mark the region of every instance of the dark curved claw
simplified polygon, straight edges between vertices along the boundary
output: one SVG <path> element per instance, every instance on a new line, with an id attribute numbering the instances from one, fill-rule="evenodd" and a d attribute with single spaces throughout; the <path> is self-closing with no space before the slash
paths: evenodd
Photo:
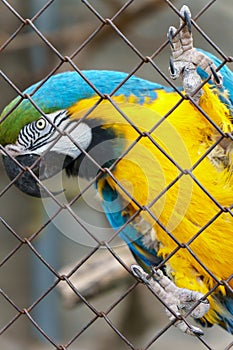
<path id="1" fill-rule="evenodd" d="M 139 265 L 133 265 L 135 264 L 131 265 L 131 271 L 133 272 L 134 276 L 138 278 L 140 282 L 147 284 L 145 285 L 149 284 L 149 280 L 146 278 L 143 270 Z"/>
<path id="2" fill-rule="evenodd" d="M 188 30 L 191 35 L 192 30 L 192 26 L 190 14 L 185 10 L 183 16 L 184 14 L 184 19 L 188 29 Z"/>
<path id="3" fill-rule="evenodd" d="M 174 48 L 173 40 L 174 32 L 172 27 L 170 27 L 168 31 L 167 36 L 169 43 L 172 48 L 173 50 Z"/>
<path id="4" fill-rule="evenodd" d="M 171 56 L 169 60 L 170 73 L 173 77 L 174 76 L 176 75 L 176 71 L 173 59 Z"/>
<path id="5" fill-rule="evenodd" d="M 192 334 L 198 336 L 203 336 L 204 334 L 204 332 L 199 328 L 195 327 L 191 325 L 189 325 L 189 328 Z"/>
<path id="6" fill-rule="evenodd" d="M 210 69 L 215 81 L 218 86 L 221 86 L 222 84 L 222 82 L 219 76 L 214 68 L 210 65 Z"/>

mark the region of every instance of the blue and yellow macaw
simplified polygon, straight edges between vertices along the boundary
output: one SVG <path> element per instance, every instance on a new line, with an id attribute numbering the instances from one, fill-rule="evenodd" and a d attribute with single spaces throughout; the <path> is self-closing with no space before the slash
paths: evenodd
<path id="1" fill-rule="evenodd" d="M 217 324 L 233 334 L 233 268 L 231 264 L 233 251 L 232 229 L 233 225 L 233 179 L 232 175 L 233 159 L 232 125 L 233 101 L 233 73 L 224 65 L 217 74 L 216 69 L 221 63 L 214 55 L 193 48 L 187 7 L 182 12 L 187 24 L 175 36 L 175 27 L 170 28 L 168 37 L 171 42 L 173 58 L 170 65 L 170 73 L 174 79 L 181 73 L 185 92 L 192 96 L 192 101 L 182 97 L 184 92 L 133 76 L 127 79 L 127 74 L 114 71 L 83 71 L 81 76 L 76 72 L 68 72 L 55 75 L 28 88 L 23 93 L 33 101 L 17 97 L 4 109 L 2 116 L 9 114 L 0 125 L 0 141 L 3 151 L 3 160 L 8 175 L 23 192 L 36 196 L 45 196 L 46 192 L 36 180 L 36 176 L 42 180 L 50 177 L 65 168 L 68 175 L 94 179 L 106 215 L 111 225 L 128 245 L 138 263 L 147 271 L 158 265 L 176 286 L 207 295 L 210 308 L 199 320 L 205 326 Z M 26 166 L 32 168 L 35 176 L 21 169 Z M 197 88 L 209 76 L 208 82 Z"/>

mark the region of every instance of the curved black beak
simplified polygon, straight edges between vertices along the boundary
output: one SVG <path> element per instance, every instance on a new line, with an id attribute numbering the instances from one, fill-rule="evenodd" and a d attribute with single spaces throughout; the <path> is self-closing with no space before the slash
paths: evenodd
<path id="1" fill-rule="evenodd" d="M 31 167 L 36 161 L 40 157 L 37 155 L 31 154 L 29 155 L 20 155 L 15 157 L 15 160 L 7 156 L 3 155 L 3 163 L 7 174 L 10 179 L 11 180 L 15 179 L 21 172 L 21 176 L 17 178 L 14 183 L 21 191 L 29 195 L 36 197 L 42 197 L 41 188 L 38 182 L 28 170 L 23 170 L 27 167 Z M 39 165 L 38 162 L 32 170 L 36 177 L 39 177 Z M 17 163 L 17 162 L 22 165 L 22 169 Z"/>
<path id="2" fill-rule="evenodd" d="M 35 154 L 24 154 L 16 156 L 13 158 L 3 155 L 3 163 L 7 174 L 11 181 L 17 178 L 14 182 L 18 189 L 27 194 L 38 198 L 50 196 L 49 192 L 41 186 L 40 181 L 50 178 L 58 173 L 69 164 L 73 160 L 69 157 L 65 157 L 64 155 L 59 155 L 55 152 L 50 151 L 46 156 L 41 158 Z M 51 192 L 54 196 L 64 191 L 63 190 L 56 192 Z"/>

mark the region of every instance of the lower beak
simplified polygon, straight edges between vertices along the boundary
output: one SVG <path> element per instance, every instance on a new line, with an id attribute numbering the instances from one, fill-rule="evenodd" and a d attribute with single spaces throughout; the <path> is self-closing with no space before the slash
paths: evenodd
<path id="1" fill-rule="evenodd" d="M 29 195 L 36 197 L 48 197 L 50 196 L 49 192 L 45 190 L 43 186 L 41 186 L 41 181 L 49 178 L 55 175 L 63 169 L 71 160 L 59 155 L 54 152 L 50 152 L 42 158 L 38 155 L 34 154 L 24 154 L 16 156 L 13 158 L 3 155 L 3 163 L 7 174 L 10 179 L 13 180 L 15 179 L 14 184 L 23 192 Z M 64 190 L 57 192 L 52 192 L 53 196 L 62 192 Z"/>
<path id="2" fill-rule="evenodd" d="M 36 179 L 39 175 L 39 166 L 38 161 L 32 170 L 36 177 L 34 177 L 27 169 L 27 167 L 30 167 L 38 160 L 39 156 L 37 155 L 31 154 L 29 155 L 20 155 L 15 157 L 15 160 L 7 156 L 3 156 L 3 163 L 7 174 L 11 181 L 17 178 L 14 183 L 21 191 L 29 195 L 36 197 L 42 197 L 41 188 L 38 181 Z M 22 175 L 18 177 L 19 173 Z M 22 167 L 17 164 L 19 163 Z"/>

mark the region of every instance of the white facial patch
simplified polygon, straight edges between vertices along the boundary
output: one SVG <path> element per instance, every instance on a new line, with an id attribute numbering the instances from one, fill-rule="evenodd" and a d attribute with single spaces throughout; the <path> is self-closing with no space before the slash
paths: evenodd
<path id="1" fill-rule="evenodd" d="M 78 124 L 75 128 L 75 123 L 71 123 L 69 127 L 65 129 L 65 134 L 66 132 L 67 136 L 62 136 L 51 149 L 51 151 L 55 151 L 59 153 L 62 153 L 71 157 L 75 159 L 76 158 L 80 155 L 82 151 L 80 150 L 82 149 L 86 150 L 90 144 L 92 139 L 92 133 L 91 129 L 87 124 L 83 123 Z"/>
<path id="2" fill-rule="evenodd" d="M 20 132 L 16 143 L 12 149 L 11 147 L 11 152 L 23 154 L 31 154 L 44 155 L 48 150 L 69 156 L 75 159 L 82 153 L 82 149 L 86 150 L 90 144 L 92 139 L 92 130 L 86 123 L 82 122 L 78 124 L 78 121 L 70 120 L 70 117 L 66 110 L 60 110 L 40 118 L 24 126 Z"/>

